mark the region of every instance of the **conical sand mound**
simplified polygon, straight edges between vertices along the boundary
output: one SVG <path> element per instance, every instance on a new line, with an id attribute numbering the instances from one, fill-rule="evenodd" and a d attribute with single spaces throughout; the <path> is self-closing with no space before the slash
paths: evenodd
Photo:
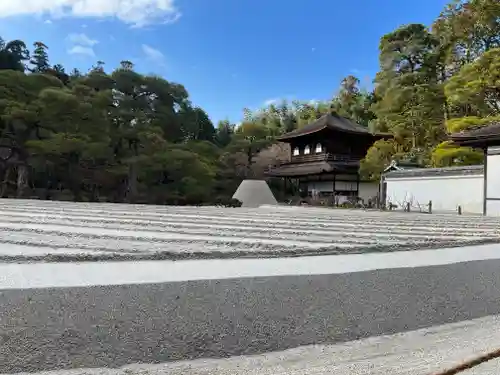
<path id="1" fill-rule="evenodd" d="M 261 205 L 277 205 L 278 203 L 272 192 L 267 184 L 265 180 L 244 180 L 240 185 L 234 194 L 232 199 L 237 199 L 242 203 L 242 207 L 258 207 Z"/>

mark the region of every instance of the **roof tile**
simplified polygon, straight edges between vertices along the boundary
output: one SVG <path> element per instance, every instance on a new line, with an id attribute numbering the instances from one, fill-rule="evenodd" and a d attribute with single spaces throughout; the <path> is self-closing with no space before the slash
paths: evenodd
<path id="1" fill-rule="evenodd" d="M 345 132 L 370 135 L 377 135 L 370 132 L 369 129 L 335 113 L 330 113 L 322 116 L 315 121 L 301 128 L 285 134 L 278 138 L 278 140 L 284 140 L 293 138 L 317 132 L 326 128 Z"/>
<path id="2" fill-rule="evenodd" d="M 334 171 L 341 171 L 359 167 L 359 162 L 346 162 L 338 163 L 322 161 L 320 162 L 307 162 L 298 164 L 296 163 L 290 163 L 282 165 L 282 166 L 270 169 L 266 174 L 273 177 L 292 177 L 314 175 L 324 173 L 330 173 Z"/>
<path id="3" fill-rule="evenodd" d="M 466 130 L 456 133 L 450 135 L 449 139 L 458 144 L 469 145 L 473 146 L 477 145 L 478 146 L 482 144 L 486 145 L 490 143 L 498 144 L 500 140 L 500 123 L 492 123 L 492 124 L 485 126 L 478 127 Z"/>
<path id="4" fill-rule="evenodd" d="M 479 175 L 484 173 L 484 169 L 483 165 L 472 165 L 468 166 L 461 166 L 438 168 L 418 168 L 412 169 L 394 170 L 386 173 L 383 175 L 387 178 L 395 178 L 416 177 L 439 176 L 449 176 L 472 175 Z"/>

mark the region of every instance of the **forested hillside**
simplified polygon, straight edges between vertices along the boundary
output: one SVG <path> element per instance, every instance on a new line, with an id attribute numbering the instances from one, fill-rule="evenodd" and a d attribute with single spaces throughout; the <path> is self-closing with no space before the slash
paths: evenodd
<path id="1" fill-rule="evenodd" d="M 101 60 L 85 73 L 50 61 L 48 47 L 42 42 L 29 43 L 21 40 L 0 41 L 0 196 L 87 201 L 136 202 L 167 204 L 193 204 L 210 203 L 230 197 L 242 179 L 249 177 L 262 178 L 266 168 L 288 159 L 286 146 L 273 142 L 276 136 L 302 126 L 332 110 L 376 131 L 386 131 L 395 135 L 394 140 L 377 142 L 369 151 L 361 166 L 362 174 L 375 179 L 391 159 L 402 159 L 432 166 L 475 164 L 482 162 L 482 153 L 468 148 L 458 148 L 445 141 L 447 133 L 500 120 L 500 2 L 496 0 L 453 1 L 430 27 L 419 24 L 405 25 L 380 38 L 380 70 L 376 76 L 373 91 L 361 90 L 359 78 L 347 76 L 331 100 L 323 102 L 283 102 L 270 105 L 257 111 L 244 110 L 242 122 L 237 127 L 226 120 L 214 125 L 205 111 L 191 102 L 187 91 L 183 86 L 160 77 L 139 74 L 131 61 L 123 61 L 119 66 L 109 70 Z"/>

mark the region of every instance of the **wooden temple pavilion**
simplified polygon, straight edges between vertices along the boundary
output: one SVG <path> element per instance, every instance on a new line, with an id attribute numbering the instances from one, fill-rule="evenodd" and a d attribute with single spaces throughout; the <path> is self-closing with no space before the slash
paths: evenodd
<path id="1" fill-rule="evenodd" d="M 280 177 L 286 180 L 298 182 L 301 191 L 306 192 L 310 195 L 327 196 L 335 196 L 346 199 L 350 197 L 357 197 L 367 200 L 378 196 L 379 190 L 379 183 L 371 181 L 364 181 L 360 178 L 359 171 L 360 162 L 365 156 L 368 149 L 376 140 L 391 137 L 387 134 L 373 134 L 367 128 L 356 123 L 335 113 L 328 113 L 317 120 L 301 128 L 278 137 L 278 141 L 290 144 L 291 155 L 289 161 L 269 170 L 266 175 L 273 177 Z"/>
<path id="2" fill-rule="evenodd" d="M 450 135 L 450 140 L 459 145 L 482 149 L 484 152 L 484 183 L 482 192 L 471 192 L 471 194 L 482 194 L 483 198 L 483 214 L 490 216 L 500 216 L 500 123 L 494 123 L 484 127 L 475 128 Z"/>

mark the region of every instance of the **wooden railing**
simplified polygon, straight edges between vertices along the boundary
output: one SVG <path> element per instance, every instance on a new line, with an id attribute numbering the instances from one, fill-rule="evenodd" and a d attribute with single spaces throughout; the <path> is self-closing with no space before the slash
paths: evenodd
<path id="1" fill-rule="evenodd" d="M 320 154 L 300 155 L 296 156 L 292 156 L 291 163 L 302 163 L 324 161 L 332 161 L 343 162 L 360 161 L 363 157 L 361 156 L 345 154 L 321 153 Z"/>

